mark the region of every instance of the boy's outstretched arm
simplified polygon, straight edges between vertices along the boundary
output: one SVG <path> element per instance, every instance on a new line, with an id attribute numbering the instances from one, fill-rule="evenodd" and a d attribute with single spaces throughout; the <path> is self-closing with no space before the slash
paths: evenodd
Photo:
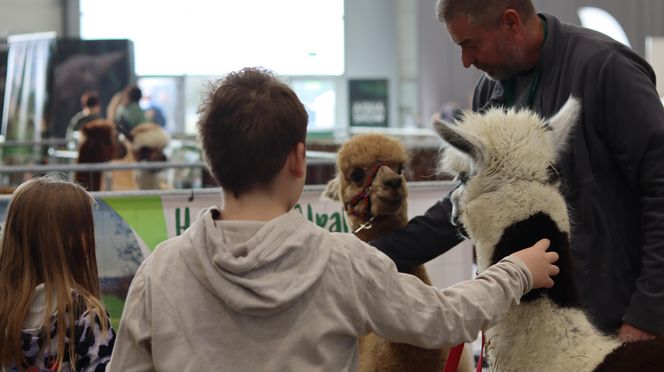
<path id="1" fill-rule="evenodd" d="M 399 271 L 405 271 L 415 266 L 420 265 L 444 253 L 464 240 L 459 234 L 456 227 L 450 223 L 451 205 L 448 196 L 435 204 L 426 211 L 424 215 L 413 218 L 405 227 L 370 242 L 369 243 L 384 253 L 394 261 Z"/>
<path id="2" fill-rule="evenodd" d="M 481 273 L 474 279 L 462 282 L 443 290 L 426 285 L 417 278 L 411 275 L 397 273 L 393 264 L 383 255 L 377 252 L 372 253 L 365 250 L 363 254 L 369 255 L 367 265 L 357 272 L 359 282 L 363 283 L 360 300 L 361 311 L 367 316 L 364 331 L 372 331 L 387 339 L 427 348 L 447 347 L 476 339 L 478 332 L 489 328 L 502 320 L 512 305 L 518 304 L 522 296 L 532 289 L 552 285 L 550 276 L 557 274 L 558 268 L 553 264 L 557 259 L 557 254 L 545 251 L 550 243 L 545 239 L 531 247 L 509 256 Z"/>

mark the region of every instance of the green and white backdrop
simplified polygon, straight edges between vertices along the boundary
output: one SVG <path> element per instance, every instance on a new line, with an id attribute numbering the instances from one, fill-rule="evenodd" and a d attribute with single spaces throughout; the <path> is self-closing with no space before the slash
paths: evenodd
<path id="1" fill-rule="evenodd" d="M 178 236 L 194 222 L 198 213 L 204 208 L 221 205 L 221 196 L 220 189 L 200 189 L 196 190 L 146 192 L 105 192 L 93 193 L 97 202 L 94 212 L 95 232 L 97 247 L 97 258 L 103 299 L 109 310 L 114 327 L 118 326 L 128 288 L 135 273 L 142 261 L 164 240 Z M 307 186 L 295 208 L 311 221 L 333 232 L 350 232 L 341 205 L 334 201 L 321 197 L 323 186 Z M 419 215 L 450 191 L 452 185 L 444 182 L 425 182 L 409 184 L 409 217 Z M 6 208 L 10 200 L 10 197 L 0 197 L 0 220 L 4 221 Z M 460 278 L 452 278 L 451 283 L 465 278 L 465 274 Z M 456 266 L 458 258 L 450 261 Z"/>

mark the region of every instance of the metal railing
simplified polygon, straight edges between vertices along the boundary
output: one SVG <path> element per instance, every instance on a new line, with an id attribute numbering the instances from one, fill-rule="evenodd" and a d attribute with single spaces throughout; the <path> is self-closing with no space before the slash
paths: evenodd
<path id="1" fill-rule="evenodd" d="M 0 147 L 26 146 L 65 146 L 72 141 L 68 140 L 59 138 L 50 138 L 46 139 L 42 139 L 37 141 L 31 140 L 10 140 L 0 141 Z"/>
<path id="2" fill-rule="evenodd" d="M 187 187 L 201 187 L 203 182 L 203 175 L 202 170 L 207 166 L 203 161 L 185 162 L 180 161 L 150 162 L 126 162 L 82 163 L 23 164 L 19 165 L 0 165 L 0 186 L 16 186 L 24 180 L 26 175 L 39 175 L 53 173 L 61 173 L 73 181 L 75 173 L 86 173 L 101 172 L 107 189 L 112 190 L 114 171 L 157 171 L 191 169 L 197 172 L 177 175 L 171 172 L 161 176 L 169 179 L 168 184 L 172 184 L 177 188 L 179 183 L 183 183 Z M 307 153 L 308 165 L 334 165 L 336 160 L 336 154 L 321 152 L 311 151 Z"/>
<path id="3" fill-rule="evenodd" d="M 172 170 L 168 173 L 161 173 L 159 178 L 175 187 L 201 187 L 203 180 L 202 169 L 206 166 L 203 161 L 196 162 L 135 162 L 131 163 L 117 162 L 95 163 L 65 164 L 42 164 L 8 165 L 0 166 L 0 186 L 15 187 L 31 175 L 39 175 L 59 173 L 70 180 L 74 180 L 75 174 L 100 172 L 103 179 L 106 190 L 111 190 L 115 187 L 140 187 L 133 176 L 128 184 L 114 184 L 113 179 L 114 175 L 120 176 L 114 171 L 150 171 L 154 172 Z M 173 171 L 192 168 L 193 172 L 177 175 Z"/>
<path id="4" fill-rule="evenodd" d="M 90 163 L 68 164 L 53 164 L 31 165 L 13 165 L 0 167 L 0 174 L 7 173 L 55 173 L 60 172 L 64 173 L 69 172 L 99 172 L 119 170 L 153 170 L 170 169 L 193 168 L 201 168 L 205 167 L 205 162 L 140 162 L 132 163 L 106 162 L 104 163 Z"/>

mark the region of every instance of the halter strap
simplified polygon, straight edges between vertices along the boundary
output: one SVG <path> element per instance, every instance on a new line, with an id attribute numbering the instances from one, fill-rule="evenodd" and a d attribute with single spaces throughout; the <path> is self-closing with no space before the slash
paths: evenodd
<path id="1" fill-rule="evenodd" d="M 371 213 L 370 206 L 371 208 L 370 200 L 371 190 L 373 181 L 377 173 L 381 166 L 386 165 L 385 163 L 379 161 L 372 165 L 362 190 L 351 198 L 348 202 L 343 205 L 348 215 L 359 217 L 364 223 L 374 218 Z M 354 207 L 364 200 L 366 212 L 358 213 L 354 211 Z"/>

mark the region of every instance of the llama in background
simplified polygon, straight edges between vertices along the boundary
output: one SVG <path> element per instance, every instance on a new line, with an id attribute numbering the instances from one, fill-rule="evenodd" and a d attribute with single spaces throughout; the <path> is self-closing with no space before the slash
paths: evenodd
<path id="1" fill-rule="evenodd" d="M 117 137 L 114 124 L 108 120 L 98 119 L 90 122 L 84 125 L 80 128 L 80 143 L 78 151 L 78 158 L 77 162 L 80 164 L 103 163 L 109 162 L 114 157 L 116 143 L 115 138 Z M 98 191 L 102 189 L 102 173 L 99 171 L 80 171 L 75 173 L 75 180 L 83 186 L 89 191 Z"/>

